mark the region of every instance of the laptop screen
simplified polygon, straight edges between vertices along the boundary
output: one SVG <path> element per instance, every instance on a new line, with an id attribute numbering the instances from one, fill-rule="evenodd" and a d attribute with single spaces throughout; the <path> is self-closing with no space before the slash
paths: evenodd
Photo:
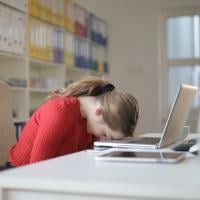
<path id="1" fill-rule="evenodd" d="M 198 89 L 196 86 L 186 85 L 187 84 L 182 84 L 178 92 L 174 103 L 169 114 L 167 121 L 165 125 L 161 139 L 158 147 L 161 148 L 161 147 L 165 147 L 174 143 L 178 141 L 182 132 L 187 119 L 192 105 L 193 101 Z"/>

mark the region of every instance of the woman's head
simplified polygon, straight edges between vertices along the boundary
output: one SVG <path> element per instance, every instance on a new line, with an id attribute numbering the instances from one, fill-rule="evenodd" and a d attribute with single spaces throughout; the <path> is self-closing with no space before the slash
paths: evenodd
<path id="1" fill-rule="evenodd" d="M 107 80 L 100 78 L 91 76 L 83 79 L 79 81 L 73 83 L 66 88 L 55 91 L 49 98 L 50 99 L 59 96 L 72 96 L 81 97 L 85 96 L 90 97 L 95 97 L 96 102 L 98 102 L 99 109 L 97 114 L 102 116 L 102 120 L 95 124 L 93 119 L 89 118 L 90 122 L 98 126 L 104 123 L 109 126 L 107 127 L 116 133 L 123 133 L 124 136 L 131 136 L 135 129 L 138 120 L 139 110 L 138 103 L 136 99 L 132 95 L 128 93 L 116 90 L 114 86 Z"/>
<path id="2" fill-rule="evenodd" d="M 108 92 L 105 94 L 98 97 L 98 101 L 99 100 L 101 104 L 102 114 L 104 120 L 112 130 L 118 131 L 123 133 L 125 137 L 126 136 L 131 136 L 133 133 L 136 127 L 138 119 L 139 113 L 139 109 L 137 100 L 130 94 L 125 92 L 114 90 L 112 92 Z"/>

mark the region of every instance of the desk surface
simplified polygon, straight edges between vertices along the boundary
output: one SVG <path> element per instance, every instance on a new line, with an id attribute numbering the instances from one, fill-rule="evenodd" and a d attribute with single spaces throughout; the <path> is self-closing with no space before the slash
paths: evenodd
<path id="1" fill-rule="evenodd" d="M 83 151 L 81 152 L 45 161 L 27 166 L 9 170 L 0 173 L 0 188 L 7 189 L 21 190 L 46 191 L 86 195 L 106 196 L 115 197 L 131 198 L 174 199 L 200 199 L 200 157 L 194 157 L 188 158 L 180 163 L 176 164 L 140 163 L 122 163 L 95 161 L 95 153 Z"/>

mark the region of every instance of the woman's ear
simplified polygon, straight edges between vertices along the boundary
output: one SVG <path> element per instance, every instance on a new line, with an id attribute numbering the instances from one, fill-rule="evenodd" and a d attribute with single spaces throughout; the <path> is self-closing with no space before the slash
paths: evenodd
<path id="1" fill-rule="evenodd" d="M 95 112 L 95 115 L 101 115 L 102 113 L 102 112 L 101 108 L 97 108 Z"/>

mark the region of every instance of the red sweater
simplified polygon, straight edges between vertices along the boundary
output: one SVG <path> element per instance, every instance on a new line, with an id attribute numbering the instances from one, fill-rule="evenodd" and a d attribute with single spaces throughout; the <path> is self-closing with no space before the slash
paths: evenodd
<path id="1" fill-rule="evenodd" d="M 55 157 L 64 155 L 83 150 L 92 147 L 93 143 L 96 138 L 92 135 L 87 132 L 86 125 L 86 120 L 82 118 L 80 111 L 80 104 L 77 98 L 73 97 L 59 97 L 49 101 L 40 107 L 32 116 L 25 126 L 18 142 L 10 149 L 9 156 L 9 160 L 13 165 L 18 166 L 24 165 L 30 163 L 48 159 Z"/>

